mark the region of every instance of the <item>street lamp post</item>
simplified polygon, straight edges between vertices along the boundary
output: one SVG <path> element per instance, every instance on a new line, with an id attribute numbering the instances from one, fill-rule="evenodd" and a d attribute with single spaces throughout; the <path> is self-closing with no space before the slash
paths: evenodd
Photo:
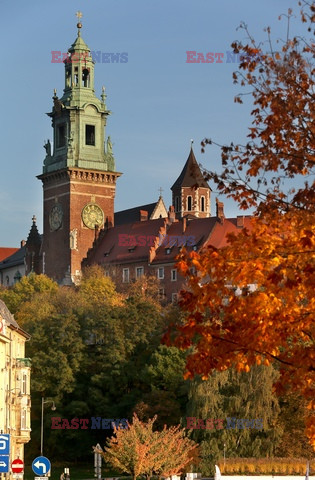
<path id="1" fill-rule="evenodd" d="M 41 409 L 41 442 L 40 451 L 40 455 L 43 456 L 43 428 L 44 410 L 44 404 L 47 403 L 52 403 L 51 411 L 52 410 L 56 410 L 56 408 L 55 404 L 53 400 L 45 400 L 43 396 L 42 398 Z"/>

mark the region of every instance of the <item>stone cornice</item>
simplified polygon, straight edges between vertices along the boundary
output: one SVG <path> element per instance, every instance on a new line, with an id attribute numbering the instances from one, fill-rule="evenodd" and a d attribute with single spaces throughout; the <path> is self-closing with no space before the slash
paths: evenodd
<path id="1" fill-rule="evenodd" d="M 43 184 L 48 184 L 57 182 L 61 180 L 77 181 L 81 181 L 84 183 L 88 182 L 98 184 L 115 184 L 117 178 L 121 176 L 121 172 L 114 172 L 85 169 L 72 167 L 56 171 L 45 173 L 37 176 L 38 179 L 42 180 Z"/>

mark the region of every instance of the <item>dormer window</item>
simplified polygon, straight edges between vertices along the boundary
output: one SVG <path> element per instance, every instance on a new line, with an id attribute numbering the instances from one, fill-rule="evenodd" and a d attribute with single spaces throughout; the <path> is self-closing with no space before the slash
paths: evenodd
<path id="1" fill-rule="evenodd" d="M 188 196 L 187 199 L 187 210 L 190 211 L 192 210 L 192 196 Z"/>
<path id="2" fill-rule="evenodd" d="M 179 198 L 177 195 L 175 198 L 175 212 L 179 212 Z"/>
<path id="3" fill-rule="evenodd" d="M 203 196 L 201 196 L 201 203 L 200 208 L 203 213 L 205 210 L 205 197 Z"/>
<path id="4" fill-rule="evenodd" d="M 95 146 L 95 126 L 93 125 L 86 125 L 86 145 L 90 145 Z"/>

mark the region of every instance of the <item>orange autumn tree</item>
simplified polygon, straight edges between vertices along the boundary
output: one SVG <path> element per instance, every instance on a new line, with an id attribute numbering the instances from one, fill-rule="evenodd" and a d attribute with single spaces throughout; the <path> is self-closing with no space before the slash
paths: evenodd
<path id="1" fill-rule="evenodd" d="M 314 73 L 315 39 L 306 40 L 300 37 L 287 38 L 280 50 L 274 50 L 268 29 L 268 51 L 257 45 L 244 26 L 250 44 L 233 43 L 234 51 L 241 55 L 239 71 L 234 74 L 234 82 L 248 88 L 253 98 L 252 124 L 247 145 L 221 145 L 222 172 L 205 171 L 205 177 L 215 182 L 219 191 L 238 202 L 241 209 L 255 208 L 250 229 L 241 231 L 238 235 L 229 235 L 229 245 L 219 250 L 210 247 L 200 252 L 182 253 L 179 257 L 178 268 L 188 281 L 188 288 L 181 293 L 180 305 L 187 315 L 184 320 L 171 327 L 165 338 L 166 342 L 188 350 L 186 370 L 186 379 L 200 373 L 205 379 L 214 370 L 221 371 L 233 366 L 240 371 L 249 371 L 251 365 L 277 363 L 281 375 L 276 386 L 278 391 L 297 391 L 308 400 L 309 416 L 305 419 L 307 435 L 315 448 L 315 355 L 314 350 L 315 328 L 315 184 L 314 180 L 315 150 L 315 92 Z M 301 6 L 302 22 L 307 24 L 308 32 L 314 35 L 315 5 L 305 1 Z M 206 138 L 202 143 L 202 150 L 214 142 Z M 289 9 L 287 18 L 289 25 L 293 14 Z M 195 267 L 196 275 L 191 275 L 191 267 Z M 242 94 L 235 101 L 242 103 Z"/>
<path id="2" fill-rule="evenodd" d="M 144 476 L 148 480 L 154 475 L 161 477 L 165 477 L 183 472 L 186 466 L 193 463 L 197 458 L 197 444 L 185 436 L 185 429 L 180 429 L 179 426 L 167 428 L 166 425 L 161 432 L 157 431 L 153 431 L 153 425 L 157 417 L 152 418 L 146 423 L 140 421 L 135 413 L 132 424 L 129 424 L 127 429 L 118 428 L 114 427 L 114 435 L 107 441 L 107 445 L 102 453 L 104 460 L 114 468 L 121 472 L 131 474 L 134 480 L 140 475 Z"/>

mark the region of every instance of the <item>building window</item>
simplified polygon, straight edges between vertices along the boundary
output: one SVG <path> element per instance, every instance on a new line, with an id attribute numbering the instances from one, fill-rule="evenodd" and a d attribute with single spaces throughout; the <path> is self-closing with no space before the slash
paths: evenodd
<path id="1" fill-rule="evenodd" d="M 109 277 L 110 275 L 109 276 L 109 272 L 107 269 L 104 274 L 105 274 L 105 277 Z"/>
<path id="2" fill-rule="evenodd" d="M 27 394 L 27 375 L 26 373 L 22 373 L 22 380 L 21 393 L 23 394 Z"/>
<path id="3" fill-rule="evenodd" d="M 158 267 L 157 274 L 158 279 L 164 279 L 164 267 L 160 267 L 159 269 Z"/>
<path id="4" fill-rule="evenodd" d="M 158 292 L 159 301 L 160 300 L 164 300 L 165 296 L 165 292 L 164 288 L 160 288 Z"/>
<path id="5" fill-rule="evenodd" d="M 21 428 L 22 430 L 26 430 L 27 428 L 27 410 L 26 408 L 22 408 L 21 411 Z"/>
<path id="6" fill-rule="evenodd" d="M 172 269 L 171 272 L 171 281 L 177 281 L 177 271 L 176 269 Z"/>
<path id="7" fill-rule="evenodd" d="M 172 293 L 172 303 L 177 303 L 178 301 L 178 294 L 176 293 Z"/>
<path id="8" fill-rule="evenodd" d="M 93 125 L 86 125 L 86 145 L 90 145 L 95 146 L 95 126 Z"/>
<path id="9" fill-rule="evenodd" d="M 142 277 L 144 274 L 144 267 L 136 267 L 136 277 L 137 279 Z"/>
<path id="10" fill-rule="evenodd" d="M 205 210 L 205 197 L 203 196 L 201 196 L 201 204 L 200 208 L 203 213 Z"/>
<path id="11" fill-rule="evenodd" d="M 61 148 L 61 147 L 65 146 L 66 132 L 65 124 L 58 126 L 57 131 L 57 148 Z"/>
<path id="12" fill-rule="evenodd" d="M 177 195 L 175 198 L 175 212 L 179 212 L 179 198 Z"/>
<path id="13" fill-rule="evenodd" d="M 124 268 L 123 271 L 123 283 L 129 283 L 129 268 Z"/>
<path id="14" fill-rule="evenodd" d="M 190 211 L 192 210 L 192 196 L 188 196 L 187 199 L 187 210 Z"/>

